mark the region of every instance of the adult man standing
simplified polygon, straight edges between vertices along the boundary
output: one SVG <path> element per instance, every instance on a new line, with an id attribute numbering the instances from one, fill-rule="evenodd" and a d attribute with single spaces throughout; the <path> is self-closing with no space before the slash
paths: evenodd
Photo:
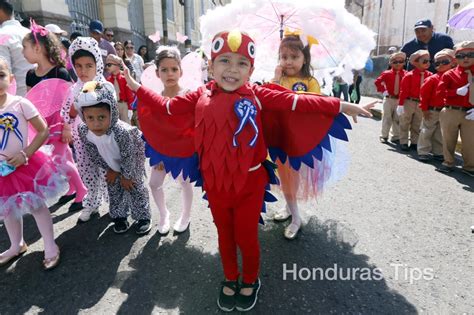
<path id="1" fill-rule="evenodd" d="M 24 57 L 22 51 L 22 43 L 24 36 L 30 32 L 30 30 L 22 26 L 19 21 L 13 19 L 13 6 L 4 0 L 0 0 L 0 38 L 2 38 L 2 44 L 0 44 L 0 57 L 4 58 L 7 61 L 8 65 L 15 77 L 17 88 L 17 95 L 24 96 L 26 93 L 26 74 L 28 70 L 34 67 L 34 65 L 29 63 Z"/>
<path id="2" fill-rule="evenodd" d="M 115 54 L 116 56 L 116 51 L 109 41 L 105 40 L 102 36 L 104 31 L 104 27 L 101 21 L 97 20 L 94 20 L 90 22 L 89 27 L 89 32 L 91 37 L 95 39 L 98 43 L 100 48 L 104 64 L 105 66 L 107 56 L 110 54 Z M 104 72 L 104 76 L 108 76 L 105 70 Z"/>
<path id="3" fill-rule="evenodd" d="M 434 32 L 432 23 L 429 19 L 425 19 L 419 21 L 415 23 L 414 27 L 416 38 L 405 44 L 403 46 L 401 50 L 403 52 L 407 55 L 407 60 L 409 59 L 410 55 L 419 50 L 428 50 L 430 54 L 430 58 L 433 60 L 435 54 L 445 48 L 453 49 L 454 44 L 452 38 L 446 34 L 438 33 Z M 433 61 L 428 70 L 433 73 L 436 72 Z M 413 66 L 408 62 L 408 70 L 412 70 Z"/>

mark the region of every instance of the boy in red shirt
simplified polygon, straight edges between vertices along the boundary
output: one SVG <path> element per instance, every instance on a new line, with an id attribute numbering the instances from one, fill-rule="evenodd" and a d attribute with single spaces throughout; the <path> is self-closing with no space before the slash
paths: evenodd
<path id="1" fill-rule="evenodd" d="M 419 107 L 420 97 L 420 88 L 426 78 L 432 74 L 431 72 L 427 71 L 430 65 L 430 56 L 428 50 L 418 50 L 409 57 L 410 64 L 413 65 L 414 69 L 406 73 L 402 80 L 401 84 L 397 114 L 399 115 L 400 127 L 400 140 L 401 150 L 407 151 L 411 148 L 416 150 L 422 118 L 422 112 Z M 410 130 L 410 148 L 408 145 L 408 136 Z"/>
<path id="2" fill-rule="evenodd" d="M 117 97 L 118 103 L 119 115 L 119 119 L 130 124 L 129 111 L 134 100 L 135 96 L 133 92 L 128 86 L 121 69 L 124 67 L 123 60 L 119 57 L 115 55 L 109 54 L 106 59 L 106 70 L 111 74 L 106 80 L 114 85 Z"/>
<path id="3" fill-rule="evenodd" d="M 418 144 L 418 160 L 425 162 L 431 159 L 430 153 L 432 153 L 434 159 L 443 161 L 443 153 L 441 128 L 439 121 L 439 116 L 444 104 L 444 98 L 436 94 L 438 84 L 439 84 L 442 74 L 456 66 L 454 50 L 448 49 L 444 49 L 435 54 L 434 63 L 437 73 L 427 78 L 421 88 L 420 94 L 421 98 L 420 107 L 423 113 L 423 117 Z"/>
<path id="4" fill-rule="evenodd" d="M 441 167 L 436 170 L 443 172 L 450 172 L 454 169 L 455 163 L 454 154 L 459 132 L 462 142 L 463 172 L 468 175 L 474 177 L 474 81 L 473 77 L 474 71 L 474 41 L 464 41 L 455 45 L 455 55 L 458 65 L 457 67 L 444 73 L 438 86 L 438 93 L 445 98 L 445 107 L 440 114 L 440 122 L 443 135 L 443 149 L 444 161 Z"/>
<path id="5" fill-rule="evenodd" d="M 398 99 L 400 88 L 400 83 L 406 72 L 403 68 L 406 60 L 406 54 L 402 52 L 397 52 L 390 55 L 389 62 L 391 69 L 383 72 L 380 75 L 374 82 L 378 92 L 383 93 L 384 98 L 383 103 L 383 110 L 382 129 L 380 139 L 381 143 L 387 143 L 390 130 L 392 127 L 392 133 L 391 142 L 398 143 L 399 141 L 399 118 L 396 113 L 396 109 L 398 104 Z"/>

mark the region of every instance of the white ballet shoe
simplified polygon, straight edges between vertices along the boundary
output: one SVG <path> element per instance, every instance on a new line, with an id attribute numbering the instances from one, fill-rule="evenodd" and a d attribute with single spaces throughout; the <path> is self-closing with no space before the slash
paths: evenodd
<path id="1" fill-rule="evenodd" d="M 158 232 L 163 235 L 165 235 L 169 233 L 170 229 L 170 223 L 169 216 L 170 216 L 169 212 L 168 212 L 162 224 L 160 224 L 161 222 L 161 220 L 159 221 L 158 226 Z"/>
<path id="2" fill-rule="evenodd" d="M 301 228 L 301 223 L 297 224 L 298 223 L 292 223 L 286 227 L 284 233 L 284 237 L 289 240 L 292 240 L 296 238 Z"/>
<path id="3" fill-rule="evenodd" d="M 181 233 L 185 232 L 189 227 L 190 223 L 190 218 L 189 218 L 185 221 L 184 222 L 181 216 L 175 223 L 173 227 L 174 232 Z"/>
<path id="4" fill-rule="evenodd" d="M 285 208 L 281 209 L 277 212 L 274 215 L 273 220 L 278 222 L 282 222 L 285 221 L 291 217 L 291 213 L 288 210 L 286 206 Z"/>

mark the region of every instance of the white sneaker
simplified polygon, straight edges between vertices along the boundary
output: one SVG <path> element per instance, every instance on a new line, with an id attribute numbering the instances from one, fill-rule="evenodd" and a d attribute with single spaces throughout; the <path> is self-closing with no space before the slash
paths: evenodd
<path id="1" fill-rule="evenodd" d="M 100 210 L 96 209 L 92 209 L 87 207 L 82 210 L 80 215 L 78 219 L 79 222 L 86 222 L 90 220 L 92 216 L 98 214 Z"/>
<path id="2" fill-rule="evenodd" d="M 301 223 L 298 224 L 293 222 L 285 228 L 284 233 L 284 237 L 289 240 L 291 240 L 295 239 L 299 232 L 301 227 Z"/>

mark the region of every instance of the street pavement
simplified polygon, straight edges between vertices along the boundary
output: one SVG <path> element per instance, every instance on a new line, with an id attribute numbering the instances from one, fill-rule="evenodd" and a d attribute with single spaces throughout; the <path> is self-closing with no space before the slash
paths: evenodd
<path id="1" fill-rule="evenodd" d="M 288 241 L 283 238 L 283 230 L 288 223 L 273 223 L 268 217 L 284 205 L 281 201 L 271 204 L 265 225 L 260 228 L 262 287 L 258 304 L 250 314 L 355 313 L 367 314 L 470 313 L 474 310 L 472 282 L 474 278 L 472 247 L 474 235 L 469 228 L 474 222 L 474 179 L 458 171 L 448 175 L 435 172 L 435 164 L 417 162 L 415 152 L 402 153 L 394 145 L 378 143 L 381 122 L 374 119 L 361 118 L 349 133 L 350 166 L 346 174 L 323 193 L 317 200 L 299 205 L 307 222 L 297 240 Z M 41 268 L 43 245 L 32 217 L 28 216 L 24 219 L 25 239 L 31 248 L 26 255 L 8 266 L 0 267 L 0 314 L 152 314 L 207 314 L 220 313 L 216 305 L 219 284 L 223 277 L 217 249 L 217 237 L 210 213 L 199 189 L 195 189 L 191 228 L 183 234 L 160 236 L 155 228 L 158 218 L 156 206 L 152 206 L 154 227 L 149 235 L 138 237 L 131 230 L 123 235 L 114 235 L 107 213 L 107 204 L 101 208 L 101 217 L 77 226 L 78 213 L 68 213 L 65 206 L 53 212 L 57 241 L 61 249 L 61 264 L 54 270 L 45 273 Z M 178 217 L 181 204 L 179 184 L 167 179 L 165 192 L 173 223 Z M 0 251 L 9 246 L 5 228 L 0 226 Z"/>

